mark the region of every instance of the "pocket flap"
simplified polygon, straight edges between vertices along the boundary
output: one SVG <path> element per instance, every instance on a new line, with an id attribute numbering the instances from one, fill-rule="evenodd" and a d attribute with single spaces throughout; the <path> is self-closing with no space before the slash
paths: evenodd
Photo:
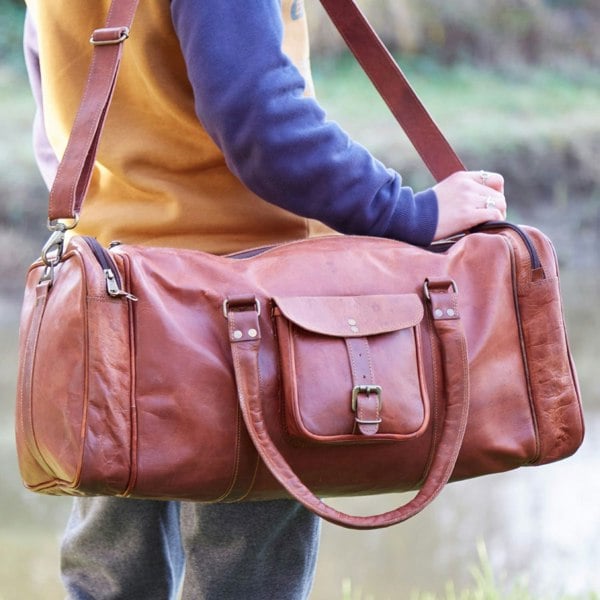
<path id="1" fill-rule="evenodd" d="M 339 337 L 361 337 L 387 333 L 415 326 L 422 320 L 424 315 L 422 303 L 417 293 L 398 295 L 334 296 L 320 297 L 275 297 L 273 300 L 281 312 L 287 319 L 303 329 L 317 334 Z"/>

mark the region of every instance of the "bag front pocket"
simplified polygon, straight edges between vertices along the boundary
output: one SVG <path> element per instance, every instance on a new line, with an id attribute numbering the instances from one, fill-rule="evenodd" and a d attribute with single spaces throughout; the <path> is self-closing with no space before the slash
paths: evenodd
<path id="1" fill-rule="evenodd" d="M 419 436 L 427 427 L 429 419 L 429 404 L 421 357 L 420 326 L 425 312 L 417 294 L 323 297 L 277 297 L 273 299 L 280 359 L 286 428 L 291 436 L 303 441 L 352 443 L 391 440 L 405 440 Z"/>

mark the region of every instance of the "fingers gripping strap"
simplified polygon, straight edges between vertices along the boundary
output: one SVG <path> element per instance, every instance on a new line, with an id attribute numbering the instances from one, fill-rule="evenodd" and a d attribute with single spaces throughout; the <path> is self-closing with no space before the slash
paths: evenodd
<path id="1" fill-rule="evenodd" d="M 243 417 L 250 436 L 263 461 L 287 492 L 310 510 L 332 523 L 356 529 L 368 529 L 391 526 L 412 517 L 428 505 L 440 492 L 451 476 L 463 439 L 468 415 L 469 395 L 469 384 L 466 342 L 460 318 L 439 317 L 433 320 L 435 332 L 439 339 L 443 363 L 444 387 L 446 394 L 446 408 L 440 435 L 430 468 L 422 487 L 415 497 L 405 505 L 386 513 L 370 516 L 353 516 L 339 511 L 325 504 L 306 487 L 287 462 L 272 440 L 266 427 L 261 398 L 259 362 L 260 340 L 244 338 L 239 341 L 230 339 L 239 401 Z M 253 311 L 255 325 L 249 325 L 258 330 L 258 313 Z M 455 295 L 454 290 L 443 294 Z M 438 292 L 432 291 L 433 300 Z"/>

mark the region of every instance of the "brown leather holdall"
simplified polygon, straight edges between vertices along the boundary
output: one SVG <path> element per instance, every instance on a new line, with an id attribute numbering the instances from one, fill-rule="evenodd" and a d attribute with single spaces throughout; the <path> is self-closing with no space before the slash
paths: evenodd
<path id="1" fill-rule="evenodd" d="M 578 386 L 564 327 L 556 257 L 550 241 L 536 229 L 492 222 L 455 240 L 425 249 L 394 241 L 367 237 L 335 236 L 305 240 L 226 257 L 196 251 L 119 245 L 106 249 L 90 238 L 76 236 L 64 243 L 65 226 L 55 219 L 78 216 L 90 171 L 77 160 L 92 161 L 104 111 L 99 111 L 95 130 L 73 156 L 65 155 L 63 173 L 53 188 L 49 215 L 55 232 L 28 274 L 21 324 L 16 433 L 20 469 L 27 488 L 47 494 L 106 495 L 219 502 L 294 497 L 327 520 L 354 528 L 384 527 L 405 520 L 426 506 L 449 481 L 551 462 L 571 455 L 583 441 L 583 424 Z M 384 514 L 366 517 L 346 515 L 323 503 L 321 497 L 380 493 L 419 490 L 408 504 Z M 455 157 L 429 138 L 425 151 L 430 168 L 438 178 L 460 165 Z M 344 17 L 355 31 L 365 24 L 352 2 L 322 0 L 344 33 Z M 136 2 L 119 2 L 106 28 L 94 34 L 103 40 L 123 41 L 125 31 L 118 7 Z M 122 44 L 99 45 L 95 68 L 117 70 Z M 94 89 L 87 100 L 108 106 L 110 89 L 103 95 Z M 60 185 L 76 190 L 63 206 Z M 89 124 L 89 109 L 75 123 L 74 137 L 82 120 Z"/>

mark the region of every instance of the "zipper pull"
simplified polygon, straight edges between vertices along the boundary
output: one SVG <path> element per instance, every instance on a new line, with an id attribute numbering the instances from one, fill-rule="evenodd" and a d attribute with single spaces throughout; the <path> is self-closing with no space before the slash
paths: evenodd
<path id="1" fill-rule="evenodd" d="M 106 285 L 108 294 L 112 297 L 124 297 L 131 301 L 136 301 L 139 299 L 131 294 L 125 291 L 120 289 L 113 272 L 109 267 L 103 270 L 106 280 Z"/>

